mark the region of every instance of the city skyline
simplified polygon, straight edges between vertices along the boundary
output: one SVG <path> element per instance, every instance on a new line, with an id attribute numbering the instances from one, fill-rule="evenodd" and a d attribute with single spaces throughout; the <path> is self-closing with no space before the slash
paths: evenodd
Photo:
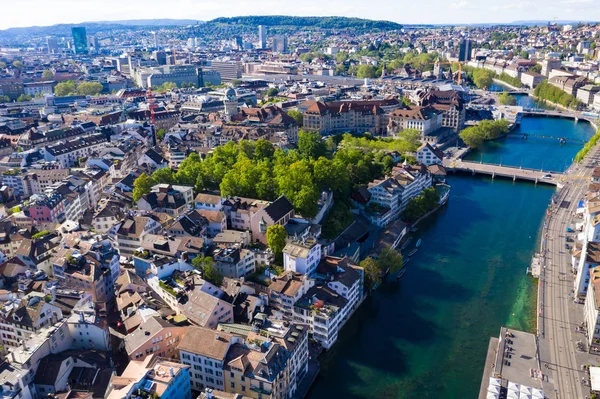
<path id="1" fill-rule="evenodd" d="M 527 20 L 571 20 L 594 21 L 600 20 L 600 0 L 552 0 L 544 3 L 544 9 L 540 8 L 538 3 L 530 1 L 512 1 L 492 6 L 482 0 L 428 0 L 416 3 L 399 4 L 390 0 L 380 0 L 368 3 L 353 1 L 334 0 L 327 3 L 310 0 L 301 3 L 283 2 L 272 0 L 263 1 L 253 6 L 251 14 L 247 12 L 247 4 L 241 0 L 227 0 L 223 2 L 216 2 L 185 0 L 172 0 L 169 8 L 160 7 L 161 3 L 156 0 L 134 0 L 124 3 L 113 0 L 105 0 L 101 8 L 96 8 L 90 14 L 90 1 L 56 0 L 50 8 L 46 2 L 41 0 L 31 0 L 27 3 L 15 2 L 4 6 L 0 19 L 0 30 L 16 27 L 46 26 L 64 23 L 75 24 L 91 21 L 114 21 L 134 19 L 157 19 L 161 18 L 209 20 L 220 17 L 229 17 L 245 15 L 343 16 L 392 21 L 407 24 L 452 24 L 505 23 Z"/>

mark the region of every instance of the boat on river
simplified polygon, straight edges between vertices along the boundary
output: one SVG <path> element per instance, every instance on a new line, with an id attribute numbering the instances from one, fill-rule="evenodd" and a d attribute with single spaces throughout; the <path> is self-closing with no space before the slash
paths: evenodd
<path id="1" fill-rule="evenodd" d="M 409 237 L 406 241 L 402 246 L 400 250 L 401 251 L 408 247 L 408 246 L 412 241 L 412 237 Z"/>
<path id="2" fill-rule="evenodd" d="M 410 257 L 412 257 L 418 250 L 418 248 L 413 249 L 410 253 L 409 251 L 408 255 Z"/>
<path id="3" fill-rule="evenodd" d="M 411 258 L 407 258 L 403 260 L 402 267 L 405 267 L 409 262 Z"/>
<path id="4" fill-rule="evenodd" d="M 396 280 L 398 280 L 406 273 L 406 269 L 404 267 L 396 276 Z"/>
<path id="5" fill-rule="evenodd" d="M 416 248 L 418 248 L 421 244 L 422 240 L 420 239 L 416 242 L 415 247 Z"/>

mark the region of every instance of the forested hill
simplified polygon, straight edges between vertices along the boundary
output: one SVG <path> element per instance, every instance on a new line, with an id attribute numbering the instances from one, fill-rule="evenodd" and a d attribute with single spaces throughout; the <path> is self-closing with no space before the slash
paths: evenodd
<path id="1" fill-rule="evenodd" d="M 215 19 L 209 22 L 218 23 L 256 26 L 261 25 L 273 27 L 278 26 L 315 27 L 326 29 L 344 29 L 349 28 L 375 30 L 373 29 L 386 30 L 397 30 L 402 28 L 402 25 L 394 22 L 386 21 L 378 21 L 358 18 L 340 17 L 309 17 L 287 16 L 242 16 L 227 18 L 223 17 Z"/>

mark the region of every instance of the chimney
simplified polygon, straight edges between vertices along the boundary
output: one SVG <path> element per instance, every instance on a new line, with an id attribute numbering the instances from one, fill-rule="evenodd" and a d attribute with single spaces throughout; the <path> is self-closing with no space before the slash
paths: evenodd
<path id="1" fill-rule="evenodd" d="M 171 366 L 170 369 L 169 369 L 171 377 L 174 377 L 175 375 L 174 370 Z"/>

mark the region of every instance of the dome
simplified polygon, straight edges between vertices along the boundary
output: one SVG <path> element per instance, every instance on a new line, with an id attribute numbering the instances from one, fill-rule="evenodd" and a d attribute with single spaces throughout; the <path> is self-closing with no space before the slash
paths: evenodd
<path id="1" fill-rule="evenodd" d="M 235 90 L 232 88 L 230 88 L 226 90 L 225 95 L 228 100 L 237 100 L 237 96 Z"/>

